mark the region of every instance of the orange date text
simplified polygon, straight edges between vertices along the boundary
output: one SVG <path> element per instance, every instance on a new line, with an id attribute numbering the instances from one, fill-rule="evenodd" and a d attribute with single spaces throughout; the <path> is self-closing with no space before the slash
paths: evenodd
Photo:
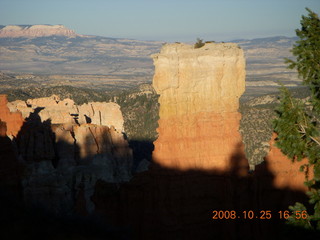
<path id="1" fill-rule="evenodd" d="M 212 213 L 212 219 L 214 220 L 233 219 L 231 220 L 240 219 L 246 219 L 250 220 L 254 219 L 263 220 L 269 220 L 274 218 L 283 219 L 287 219 L 290 217 L 297 219 L 307 219 L 308 217 L 307 211 L 295 211 L 291 213 L 287 210 L 283 211 L 273 212 L 270 210 L 265 210 L 255 211 L 251 210 L 239 211 L 238 212 L 234 210 L 213 210 Z"/>

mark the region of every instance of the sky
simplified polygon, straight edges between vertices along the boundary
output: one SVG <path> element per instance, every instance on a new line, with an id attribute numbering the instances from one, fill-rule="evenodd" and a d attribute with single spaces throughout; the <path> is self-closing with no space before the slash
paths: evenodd
<path id="1" fill-rule="evenodd" d="M 320 15 L 320 0 L 0 0 L 0 25 L 11 25 L 20 24 L 24 25 L 45 24 L 62 24 L 80 34 L 120 38 L 128 38 L 142 40 L 152 40 L 170 42 L 180 41 L 184 42 L 193 41 L 199 38 L 209 41 L 228 41 L 236 39 L 248 39 L 275 36 L 295 36 L 295 29 L 299 28 L 301 15 L 308 15 L 304 7 L 308 7 Z"/>

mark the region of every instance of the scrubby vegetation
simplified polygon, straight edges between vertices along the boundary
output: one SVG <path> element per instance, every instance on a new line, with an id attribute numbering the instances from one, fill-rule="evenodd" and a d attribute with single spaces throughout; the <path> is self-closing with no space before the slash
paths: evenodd
<path id="1" fill-rule="evenodd" d="M 83 88 L 79 88 L 68 86 L 56 86 L 52 87 L 42 88 L 36 87 L 32 87 L 20 89 L 11 89 L 0 92 L 0 93 L 4 93 L 8 95 L 8 100 L 13 101 L 18 99 L 21 100 L 26 100 L 32 98 L 48 97 L 54 94 L 59 96 L 61 100 L 62 99 L 69 98 L 74 100 L 77 104 L 81 104 L 86 103 L 92 101 L 110 101 L 112 98 L 112 93 L 109 94 L 103 91 L 99 91 L 90 89 Z"/>
<path id="2" fill-rule="evenodd" d="M 240 103 L 240 111 L 242 115 L 240 123 L 240 130 L 245 146 L 245 150 L 246 156 L 252 169 L 257 165 L 263 162 L 265 157 L 268 152 L 270 148 L 269 143 L 273 130 L 272 121 L 276 118 L 276 114 L 275 110 L 279 105 L 279 92 L 274 94 L 270 94 L 263 96 L 254 98 L 246 102 Z M 299 98 L 303 101 L 306 101 L 310 92 L 307 88 L 303 87 L 295 88 L 290 90 L 291 94 Z"/>
<path id="3" fill-rule="evenodd" d="M 141 87 L 136 89 L 124 91 L 116 97 L 117 101 L 116 101 L 121 107 L 124 116 L 125 122 L 125 129 L 126 133 L 130 139 L 141 140 L 148 140 L 153 141 L 156 139 L 157 135 L 155 130 L 157 126 L 159 106 L 158 103 L 158 97 L 154 91 L 151 85 L 146 85 L 146 84 Z"/>

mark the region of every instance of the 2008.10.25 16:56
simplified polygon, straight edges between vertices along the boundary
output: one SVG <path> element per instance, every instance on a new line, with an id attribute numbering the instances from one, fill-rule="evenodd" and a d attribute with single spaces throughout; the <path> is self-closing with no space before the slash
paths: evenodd
<path id="1" fill-rule="evenodd" d="M 275 212 L 273 214 L 271 210 L 261 210 L 256 212 L 252 210 L 238 212 L 234 210 L 216 210 L 212 211 L 212 218 L 213 220 L 232 219 L 253 219 L 268 220 L 274 218 L 272 217 L 276 217 L 280 219 L 287 219 L 292 216 L 296 219 L 307 219 L 308 217 L 307 211 L 294 211 L 290 216 L 290 212 L 288 210 Z"/>

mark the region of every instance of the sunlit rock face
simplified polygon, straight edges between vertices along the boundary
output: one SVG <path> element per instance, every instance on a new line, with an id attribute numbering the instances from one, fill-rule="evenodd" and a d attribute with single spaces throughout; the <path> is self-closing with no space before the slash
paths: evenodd
<path id="1" fill-rule="evenodd" d="M 7 106 L 8 101 L 7 100 L 7 96 L 5 95 L 0 95 L 0 119 L 1 121 L 6 123 L 6 135 L 13 137 L 17 135 L 20 129 L 23 124 L 23 120 L 22 116 L 20 112 L 10 112 L 9 108 Z"/>
<path id="2" fill-rule="evenodd" d="M 160 116 L 158 132 L 160 137 L 154 142 L 155 148 L 153 155 L 154 162 L 164 167 L 182 170 L 213 170 L 230 171 L 230 159 L 243 148 L 240 134 L 238 130 L 241 116 L 238 112 L 239 100 L 245 89 L 245 61 L 243 51 L 234 43 L 208 43 L 204 46 L 196 49 L 190 45 L 176 43 L 163 46 L 161 52 L 153 56 L 155 72 L 152 84 L 159 95 L 160 111 Z M 247 168 L 247 161 L 239 158 L 238 167 Z"/>
<path id="3" fill-rule="evenodd" d="M 279 148 L 275 146 L 276 133 L 273 133 L 272 137 L 269 143 L 270 145 L 270 150 L 265 158 L 263 163 L 257 166 L 256 167 L 256 176 L 262 176 L 266 173 L 273 175 L 274 177 L 272 181 L 273 187 L 280 189 L 288 189 L 298 191 L 307 192 L 308 188 L 304 183 L 307 176 L 309 179 L 313 178 L 313 170 L 308 168 L 308 171 L 300 172 L 299 170 L 300 166 L 308 163 L 308 159 L 303 159 L 301 162 L 295 161 L 294 162 L 281 152 Z M 268 169 L 268 171 L 265 170 Z"/>
<path id="4" fill-rule="evenodd" d="M 26 100 L 28 101 L 17 100 L 7 104 L 11 112 L 19 110 L 24 118 L 29 118 L 35 111 L 42 122 L 49 120 L 51 124 L 85 124 L 90 123 L 109 127 L 113 126 L 120 133 L 124 131 L 123 127 L 124 123 L 122 113 L 118 104 L 110 102 L 91 102 L 81 105 L 76 105 L 74 101 L 70 99 L 61 100 L 57 95 L 51 95 L 53 96 Z"/>

